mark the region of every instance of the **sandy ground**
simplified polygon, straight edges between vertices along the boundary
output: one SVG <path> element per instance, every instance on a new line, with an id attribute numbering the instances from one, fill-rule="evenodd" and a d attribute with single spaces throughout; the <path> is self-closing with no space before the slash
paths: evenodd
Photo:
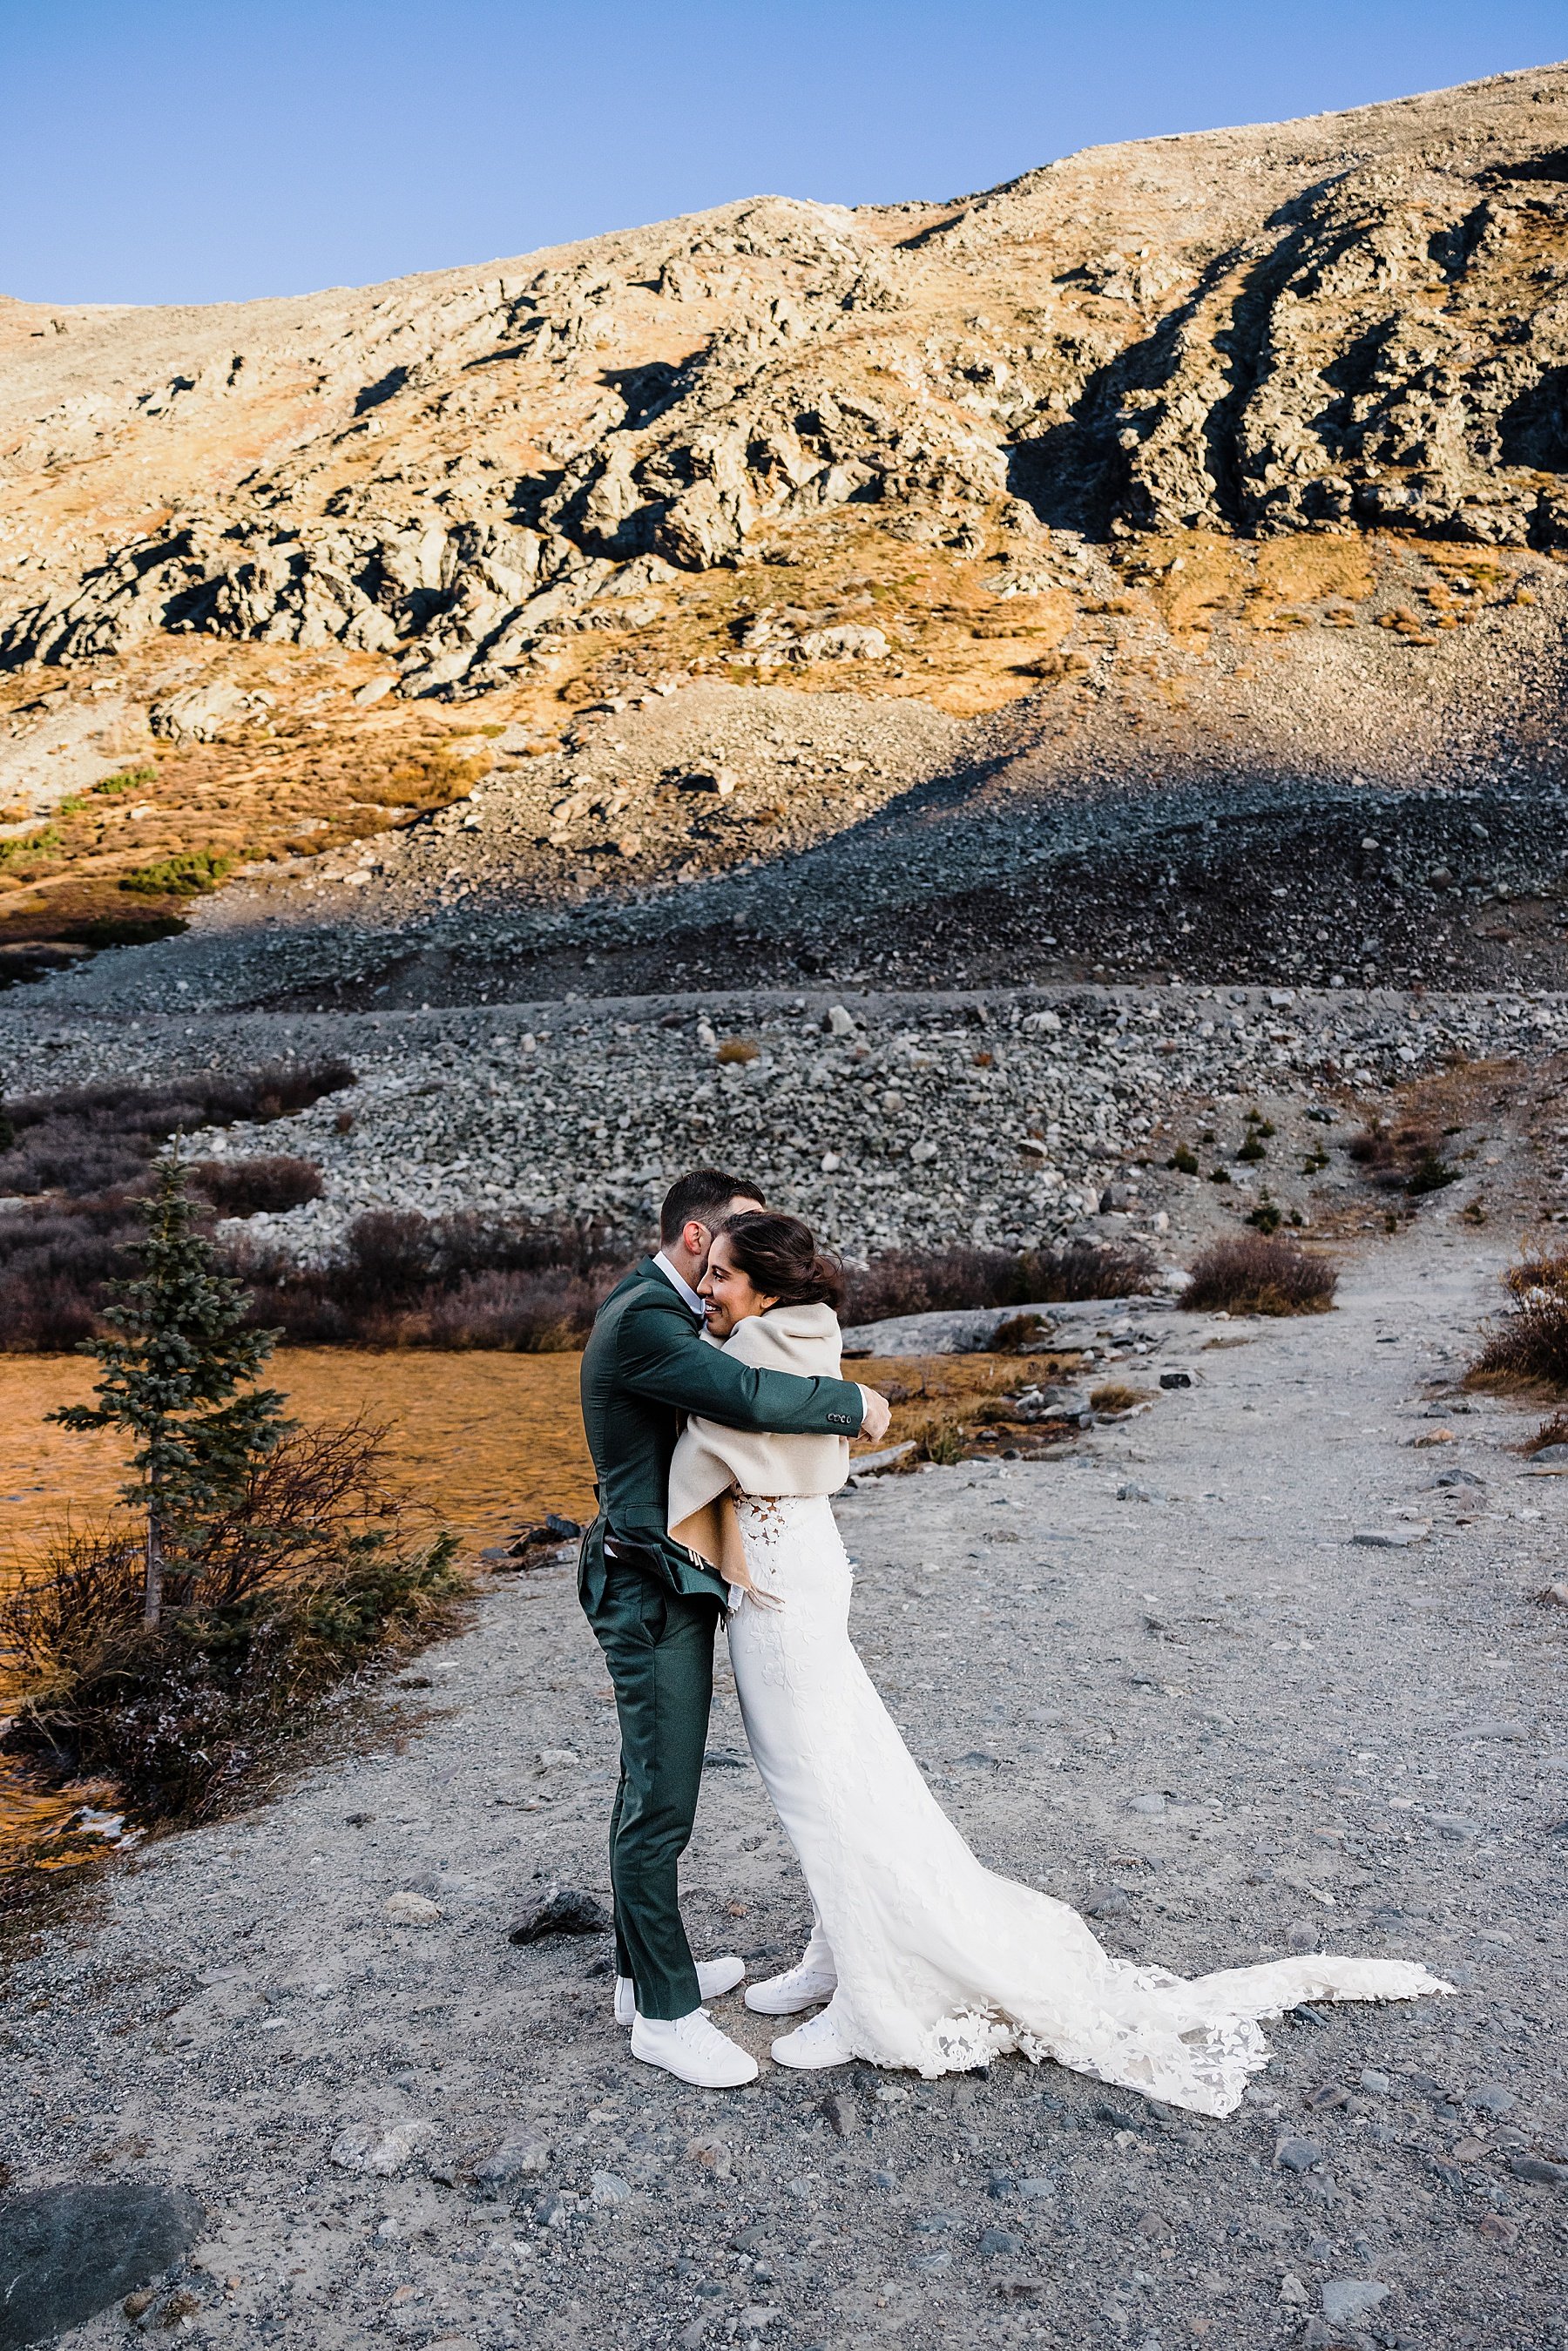
<path id="1" fill-rule="evenodd" d="M 841 1507 L 859 1570 L 856 1637 L 933 1784 L 988 1863 L 1090 1907 L 1111 1947 L 1190 1973 L 1320 1942 L 1426 1959 L 1460 1988 L 1452 2001 L 1310 2014 L 1270 2028 L 1276 2058 L 1234 2119 L 1205 2122 L 1021 2059 L 931 2085 L 861 2067 L 806 2077 L 770 2067 L 767 2025 L 729 1999 L 718 2012 L 765 2064 L 744 2094 L 695 2094 L 635 2065 L 611 2020 L 601 1940 L 507 1943 L 523 1903 L 557 1882 L 601 1890 L 615 1740 L 605 1677 L 564 1571 L 486 1590 L 471 1629 L 421 1659 L 390 1703 L 398 1729 L 319 1768 L 246 1820 L 151 1846 L 14 1961 L 0 2021 L 8 2081 L 0 2141 L 20 2189 L 77 2179 L 165 2179 L 201 2195 L 211 2228 L 147 2322 L 223 2345 L 676 2345 L 865 2346 L 1354 2343 L 1532 2351 L 1560 2343 L 1568 2199 L 1545 2168 L 1568 2158 L 1555 2036 L 1563 2018 L 1563 1618 L 1531 1599 L 1563 1566 L 1568 1484 L 1523 1470 L 1524 1406 L 1437 1395 L 1492 1298 L 1500 1245 L 1437 1220 L 1368 1254 L 1322 1321 L 1195 1324 L 1183 1334 L 1196 1384 L 1061 1462 L 958 1465 L 853 1490 Z M 698 1950 L 737 1948 L 766 1973 L 795 1952 L 808 1912 L 722 1679 L 685 1901 Z M 384 2178 L 342 2168 L 331 2149 L 356 2125 L 403 2159 Z M 393 1925 L 384 1906 L 402 1890 L 439 1906 L 426 1928 Z M 1355 1532 L 1429 1523 L 1406 1550 L 1358 1546 Z M 509 2177 L 486 2193 L 473 2168 L 510 2138 Z M 117 2309 L 71 2336 L 85 2346 L 126 2339 Z"/>

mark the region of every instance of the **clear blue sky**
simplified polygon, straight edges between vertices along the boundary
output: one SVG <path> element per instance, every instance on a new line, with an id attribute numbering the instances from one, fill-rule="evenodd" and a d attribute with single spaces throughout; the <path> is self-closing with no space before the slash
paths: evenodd
<path id="1" fill-rule="evenodd" d="M 848 203 L 946 195 L 985 187 L 1087 143 L 1345 108 L 1550 60 L 1568 51 L 1568 14 L 1553 0 L 0 0 L 0 291 L 40 300 L 205 300 L 291 292 L 487 259 L 768 191 Z"/>

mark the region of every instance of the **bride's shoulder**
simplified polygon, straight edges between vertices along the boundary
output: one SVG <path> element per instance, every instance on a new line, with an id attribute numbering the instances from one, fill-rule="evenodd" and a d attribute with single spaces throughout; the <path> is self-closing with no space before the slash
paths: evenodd
<path id="1" fill-rule="evenodd" d="M 778 1307 L 739 1322 L 726 1343 L 727 1351 L 753 1366 L 800 1370 L 802 1353 L 831 1352 L 836 1360 L 841 1345 L 840 1325 L 831 1307 L 824 1303 Z"/>

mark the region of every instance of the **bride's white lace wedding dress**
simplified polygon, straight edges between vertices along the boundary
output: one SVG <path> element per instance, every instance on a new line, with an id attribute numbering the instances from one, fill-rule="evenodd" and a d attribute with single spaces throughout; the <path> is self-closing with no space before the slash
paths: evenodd
<path id="1" fill-rule="evenodd" d="M 1110 1957 L 1071 1907 L 983 1868 L 936 1802 L 861 1662 L 848 1633 L 852 1573 L 826 1493 L 792 1491 L 784 1458 L 773 1478 L 747 1460 L 745 1484 L 775 1492 L 737 1491 L 735 1505 L 750 1576 L 779 1606 L 743 1599 L 727 1621 L 737 1693 L 752 1751 L 800 1865 L 818 1915 L 809 1959 L 838 1978 L 827 2015 L 846 2054 L 936 2077 L 1016 2050 L 1208 2116 L 1229 2114 L 1270 2054 L 1257 2022 L 1308 2001 L 1401 1999 L 1451 1990 L 1417 1964 L 1310 1955 L 1189 1980 Z M 838 1327 L 827 1308 L 791 1309 L 789 1369 L 801 1369 L 801 1315 L 821 1317 L 821 1359 L 809 1369 L 838 1373 Z M 772 1360 L 768 1314 L 739 1323 L 730 1343 L 750 1363 Z M 723 1453 L 728 1433 L 695 1422 L 681 1446 Z"/>
<path id="2" fill-rule="evenodd" d="M 738 1497 L 736 1506 L 753 1583 L 785 1604 L 771 1610 L 744 1599 L 728 1622 L 738 1699 L 753 1754 L 799 1859 L 818 1915 L 810 1959 L 838 1974 L 829 2011 L 846 2051 L 883 2066 L 915 2068 L 926 2076 L 972 2068 L 1014 2049 L 1210 2116 L 1229 2114 L 1270 2054 L 1257 2021 L 1309 2001 L 1404 1999 L 1452 1989 L 1415 1963 L 1311 1954 L 1188 1980 L 1110 1957 L 1072 1907 L 982 1867 L 932 1795 L 853 1647 L 847 1629 L 852 1574 L 826 1497 Z"/>

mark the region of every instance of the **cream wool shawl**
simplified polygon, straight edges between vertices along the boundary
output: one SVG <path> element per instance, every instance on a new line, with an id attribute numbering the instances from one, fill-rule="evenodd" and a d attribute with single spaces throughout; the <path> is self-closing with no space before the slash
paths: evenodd
<path id="1" fill-rule="evenodd" d="M 744 1432 L 694 1416 L 679 1437 L 671 1465 L 667 1525 L 673 1531 L 733 1487 L 746 1493 L 766 1496 L 827 1495 L 843 1486 L 848 1474 L 848 1440 L 822 1436 L 776 1436 Z M 841 1377 L 841 1329 L 831 1307 L 821 1303 L 777 1307 L 739 1322 L 725 1344 L 727 1353 L 747 1365 L 810 1376 Z"/>

